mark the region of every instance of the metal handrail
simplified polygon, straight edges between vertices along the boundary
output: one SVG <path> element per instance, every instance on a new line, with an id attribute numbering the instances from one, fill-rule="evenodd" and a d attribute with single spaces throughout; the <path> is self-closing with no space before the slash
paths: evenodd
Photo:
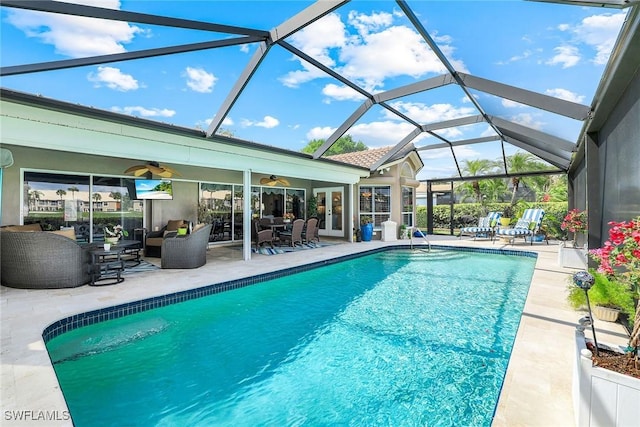
<path id="1" fill-rule="evenodd" d="M 417 227 L 410 227 L 411 229 L 410 237 L 411 243 L 411 249 L 413 249 L 413 242 L 414 232 L 417 231 L 425 242 L 427 243 L 429 253 L 431 250 L 431 244 L 424 233 Z"/>

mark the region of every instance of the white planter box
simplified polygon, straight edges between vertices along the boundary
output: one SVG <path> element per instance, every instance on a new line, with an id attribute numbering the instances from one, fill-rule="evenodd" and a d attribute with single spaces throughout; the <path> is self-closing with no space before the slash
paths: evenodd
<path id="1" fill-rule="evenodd" d="M 623 427 L 638 426 L 640 418 L 640 379 L 635 378 L 602 368 L 592 366 L 591 353 L 586 347 L 584 328 L 578 325 L 575 335 L 575 355 L 573 373 L 573 386 L 572 390 L 575 422 L 577 427 Z"/>
<path id="2" fill-rule="evenodd" d="M 580 269 L 587 269 L 587 250 L 583 248 L 564 247 L 564 243 L 561 243 L 559 247 L 558 256 L 558 264 L 562 266 L 562 267 Z"/>

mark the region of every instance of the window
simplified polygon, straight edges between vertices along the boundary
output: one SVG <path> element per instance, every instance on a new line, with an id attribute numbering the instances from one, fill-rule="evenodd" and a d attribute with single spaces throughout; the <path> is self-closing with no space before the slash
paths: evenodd
<path id="1" fill-rule="evenodd" d="M 402 224 L 409 226 L 414 226 L 413 215 L 413 208 L 414 192 L 414 188 L 410 187 L 406 187 L 402 186 Z"/>
<path id="2" fill-rule="evenodd" d="M 131 199 L 129 190 L 133 188 L 133 180 L 129 178 L 108 177 L 39 172 L 24 172 L 23 217 L 23 224 L 38 223 L 46 230 L 56 230 L 62 227 L 74 227 L 79 243 L 102 240 L 104 236 L 104 228 L 120 224 L 133 237 L 133 230 L 143 228 L 143 202 Z"/>
<path id="3" fill-rule="evenodd" d="M 360 222 L 368 218 L 369 218 L 373 221 L 374 227 L 381 227 L 382 222 L 387 221 L 390 217 L 391 210 L 390 207 L 390 186 L 364 186 L 359 188 L 360 198 L 359 196 L 360 204 Z"/>
<path id="4" fill-rule="evenodd" d="M 242 239 L 243 231 L 243 186 L 231 184 L 200 183 L 200 201 L 198 213 L 199 221 L 213 224 L 212 238 L 216 241 L 221 240 L 235 240 Z M 288 188 L 276 188 L 268 186 L 251 186 L 251 218 L 259 218 L 265 216 L 282 216 L 286 211 L 294 214 L 296 218 L 305 218 L 305 190 L 300 190 Z"/>
<path id="5" fill-rule="evenodd" d="M 286 208 L 285 212 L 293 214 L 296 219 L 300 218 L 304 219 L 306 217 L 305 212 L 305 190 L 286 189 Z"/>

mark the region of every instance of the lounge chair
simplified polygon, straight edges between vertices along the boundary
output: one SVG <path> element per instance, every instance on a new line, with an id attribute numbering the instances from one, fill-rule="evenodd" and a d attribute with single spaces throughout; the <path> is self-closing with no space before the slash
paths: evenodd
<path id="1" fill-rule="evenodd" d="M 302 245 L 303 241 L 302 234 L 305 223 L 305 220 L 301 219 L 295 219 L 292 223 L 291 231 L 284 231 L 279 233 L 279 237 L 282 242 L 289 242 L 290 246 L 295 246 L 297 242 Z"/>
<path id="2" fill-rule="evenodd" d="M 459 239 L 464 235 L 470 235 L 474 237 L 474 240 L 479 237 L 487 237 L 493 239 L 496 227 L 499 223 L 499 220 L 502 215 L 502 212 L 491 212 L 485 217 L 479 218 L 477 226 L 464 227 L 460 230 Z"/>
<path id="3" fill-rule="evenodd" d="M 526 238 L 529 237 L 532 245 L 535 237 L 539 233 L 542 221 L 546 212 L 542 209 L 526 209 L 521 217 L 517 222 L 513 228 L 499 228 L 496 232 L 497 236 L 507 239 L 512 245 L 517 237 L 523 237 L 526 243 Z M 545 234 L 545 240 L 547 244 L 549 244 L 547 236 Z"/>

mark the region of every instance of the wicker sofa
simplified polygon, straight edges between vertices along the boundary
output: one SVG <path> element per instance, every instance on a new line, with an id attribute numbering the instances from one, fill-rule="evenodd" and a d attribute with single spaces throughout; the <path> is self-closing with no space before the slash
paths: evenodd
<path id="1" fill-rule="evenodd" d="M 175 235 L 163 238 L 161 253 L 161 267 L 165 269 L 178 269 L 197 268 L 203 266 L 206 262 L 206 255 L 209 238 L 212 226 L 211 224 L 198 224 L 193 230 L 191 234 L 181 236 Z"/>
<path id="2" fill-rule="evenodd" d="M 8 287 L 27 289 L 45 289 L 77 287 L 86 284 L 90 281 L 89 270 L 89 253 L 77 244 L 75 240 L 67 236 L 65 232 L 57 232 L 37 231 L 40 227 L 26 226 L 11 226 L 0 228 L 0 274 L 1 284 Z"/>

